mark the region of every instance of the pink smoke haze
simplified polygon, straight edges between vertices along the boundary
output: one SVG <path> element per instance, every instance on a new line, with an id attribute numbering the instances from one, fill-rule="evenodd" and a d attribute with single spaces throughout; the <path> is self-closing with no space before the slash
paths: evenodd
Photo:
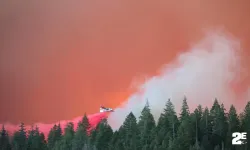
<path id="1" fill-rule="evenodd" d="M 74 126 L 75 131 L 76 130 L 78 122 L 81 121 L 82 117 L 83 116 L 75 118 L 72 120 L 65 120 L 55 123 L 51 124 L 37 123 L 33 125 L 34 127 L 37 126 L 39 127 L 40 132 L 44 133 L 46 140 L 47 138 L 50 130 L 54 125 L 55 124 L 59 124 L 59 122 L 62 128 L 64 133 L 64 128 L 66 127 L 67 123 L 72 122 L 73 122 Z M 91 127 L 91 129 L 94 129 L 97 125 L 102 119 L 107 118 L 107 116 L 108 114 L 104 112 L 105 113 L 98 113 L 90 115 L 87 116 L 89 120 Z M 9 135 L 13 135 L 14 132 L 18 130 L 19 130 L 19 125 L 15 125 L 7 123 L 5 124 L 4 125 L 6 130 L 8 131 Z M 25 125 L 26 131 L 27 131 L 31 129 L 31 125 Z M 2 124 L 1 125 L 2 127 Z"/>

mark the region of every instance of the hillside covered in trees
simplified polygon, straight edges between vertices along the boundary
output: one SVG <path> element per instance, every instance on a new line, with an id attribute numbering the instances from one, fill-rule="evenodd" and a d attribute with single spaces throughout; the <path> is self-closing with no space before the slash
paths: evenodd
<path id="1" fill-rule="evenodd" d="M 54 124 L 46 140 L 43 133 L 39 132 L 39 127 L 37 126 L 26 130 L 25 126 L 22 122 L 20 125 L 20 129 L 11 136 L 9 136 L 3 125 L 0 134 L 0 150 L 250 150 L 250 101 L 246 104 L 244 112 L 238 114 L 234 106 L 232 105 L 229 110 L 225 110 L 224 105 L 219 103 L 216 98 L 211 109 L 205 108 L 199 105 L 193 112 L 190 113 L 186 97 L 184 98 L 181 111 L 178 115 L 176 112 L 174 106 L 170 99 L 166 102 L 166 106 L 158 120 L 156 122 L 150 111 L 150 105 L 147 103 L 141 112 L 141 115 L 138 121 L 132 112 L 128 114 L 122 126 L 117 131 L 113 131 L 105 118 L 97 126 L 97 127 L 89 132 L 90 125 L 86 115 L 83 116 L 82 120 L 78 123 L 76 131 L 74 131 L 74 125 L 70 121 L 67 125 L 66 128 L 62 129 L 60 124 Z M 234 146 L 232 144 L 232 132 L 248 132 L 246 144 Z"/>

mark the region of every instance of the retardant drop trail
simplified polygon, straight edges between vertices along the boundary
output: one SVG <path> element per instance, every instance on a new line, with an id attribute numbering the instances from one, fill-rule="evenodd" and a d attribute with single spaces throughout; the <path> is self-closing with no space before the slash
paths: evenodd
<path id="1" fill-rule="evenodd" d="M 50 130 L 53 126 L 55 124 L 61 123 L 60 124 L 63 130 L 67 123 L 72 122 L 74 123 L 74 129 L 76 130 L 78 122 L 82 119 L 83 116 L 81 116 L 76 118 L 75 118 L 71 120 L 65 120 L 55 123 L 51 124 L 37 123 L 32 126 L 38 126 L 40 131 L 40 132 L 44 133 L 45 137 L 47 138 L 48 135 Z M 88 115 L 89 122 L 91 126 L 91 129 L 94 129 L 101 120 L 107 118 L 108 114 L 109 113 L 104 112 L 103 113 L 99 113 Z M 5 124 L 4 125 L 6 130 L 8 131 L 9 135 L 13 135 L 14 132 L 18 130 L 19 130 L 19 125 L 7 124 L 9 123 Z M 31 125 L 26 125 L 26 131 L 27 131 L 31 129 Z M 2 124 L 1 125 L 2 127 Z"/>

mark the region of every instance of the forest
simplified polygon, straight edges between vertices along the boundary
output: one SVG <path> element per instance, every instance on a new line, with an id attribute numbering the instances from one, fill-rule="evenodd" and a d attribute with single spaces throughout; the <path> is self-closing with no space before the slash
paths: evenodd
<path id="1" fill-rule="evenodd" d="M 69 122 L 63 130 L 60 124 L 55 124 L 50 130 L 47 140 L 43 133 L 39 132 L 39 127 L 36 126 L 26 131 L 25 125 L 21 122 L 19 130 L 10 136 L 3 125 L 0 131 L 0 150 L 250 150 L 250 102 L 247 103 L 243 112 L 239 113 L 232 104 L 228 111 L 217 99 L 215 99 L 211 108 L 203 107 L 200 105 L 192 112 L 190 112 L 186 96 L 183 99 L 181 110 L 179 114 L 175 111 L 175 107 L 170 99 L 166 100 L 166 105 L 158 120 L 155 120 L 151 112 L 149 103 L 147 102 L 144 107 L 138 120 L 131 111 L 127 116 L 118 130 L 113 131 L 105 118 L 99 123 L 95 129 L 89 131 L 90 125 L 86 113 L 80 122 L 79 122 L 75 131 L 73 123 Z M 247 132 L 247 138 L 242 145 L 232 145 L 232 132 Z"/>

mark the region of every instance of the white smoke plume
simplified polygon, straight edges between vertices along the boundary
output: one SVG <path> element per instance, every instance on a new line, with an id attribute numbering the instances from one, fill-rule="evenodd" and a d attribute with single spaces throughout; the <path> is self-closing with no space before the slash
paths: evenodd
<path id="1" fill-rule="evenodd" d="M 127 114 L 132 111 L 138 119 L 142 109 L 145 105 L 147 98 L 150 105 L 152 113 L 157 121 L 168 99 L 170 98 L 174 105 L 177 113 L 179 114 L 184 96 L 186 95 L 190 109 L 192 110 L 199 104 L 210 107 L 215 98 L 224 103 L 226 108 L 235 102 L 236 96 L 232 91 L 230 87 L 231 82 L 236 80 L 237 75 L 240 71 L 240 59 L 238 54 L 240 49 L 240 45 L 238 41 L 229 36 L 216 33 L 217 34 L 207 34 L 204 39 L 187 52 L 180 55 L 178 57 L 174 62 L 163 67 L 159 76 L 156 76 L 146 80 L 144 84 L 138 86 L 138 93 L 132 94 L 123 105 L 115 109 L 115 112 L 111 113 L 108 119 L 109 123 L 115 131 L 123 122 Z"/>

